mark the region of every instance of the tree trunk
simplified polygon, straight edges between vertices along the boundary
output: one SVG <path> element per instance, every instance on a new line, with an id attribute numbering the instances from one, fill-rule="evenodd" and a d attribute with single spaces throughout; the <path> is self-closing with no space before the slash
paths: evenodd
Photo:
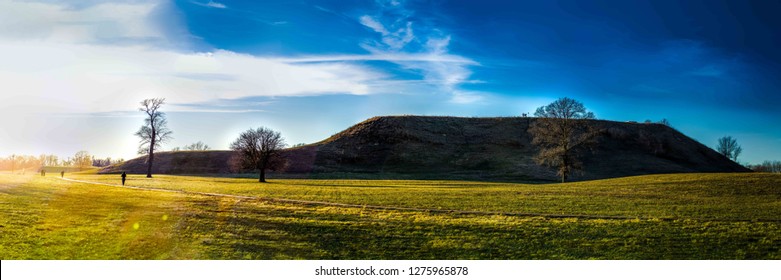
<path id="1" fill-rule="evenodd" d="M 152 166 L 154 155 L 152 150 L 150 148 L 150 151 L 148 159 L 147 174 L 146 178 L 152 178 Z"/>
<path id="2" fill-rule="evenodd" d="M 148 159 L 147 174 L 146 178 L 152 178 L 152 168 L 154 156 L 155 138 L 156 136 L 154 127 L 152 127 L 152 135 L 150 143 Z"/>
<path id="3" fill-rule="evenodd" d="M 562 163 L 560 167 L 559 171 L 561 174 L 561 183 L 564 183 L 566 179 L 568 164 L 568 163 L 566 155 L 566 149 L 564 155 L 562 155 Z"/>
<path id="4" fill-rule="evenodd" d="M 265 177 L 265 169 L 263 168 L 260 169 L 259 178 L 259 182 L 266 182 Z"/>

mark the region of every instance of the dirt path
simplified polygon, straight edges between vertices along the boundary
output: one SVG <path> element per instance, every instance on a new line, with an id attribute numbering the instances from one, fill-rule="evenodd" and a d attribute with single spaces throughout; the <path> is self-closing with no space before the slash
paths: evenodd
<path id="1" fill-rule="evenodd" d="M 526 217 L 561 218 L 593 219 L 614 220 L 651 220 L 672 221 L 680 219 L 702 221 L 741 222 L 749 222 L 753 221 L 768 222 L 781 222 L 781 220 L 740 220 L 736 219 L 732 220 L 716 219 L 668 218 L 660 218 L 596 215 L 562 214 L 530 213 L 516 212 L 480 211 L 451 210 L 420 208 L 372 205 L 349 204 L 329 202 L 263 197 L 236 195 L 216 193 L 198 192 L 134 186 L 77 180 L 66 178 L 60 178 L 63 180 L 82 183 L 147 191 L 155 191 L 206 196 L 215 197 L 222 197 L 262 201 L 277 203 L 281 203 L 320 206 L 329 206 L 349 208 L 357 208 L 381 210 L 413 211 L 418 212 L 441 213 L 471 215 L 496 215 Z"/>

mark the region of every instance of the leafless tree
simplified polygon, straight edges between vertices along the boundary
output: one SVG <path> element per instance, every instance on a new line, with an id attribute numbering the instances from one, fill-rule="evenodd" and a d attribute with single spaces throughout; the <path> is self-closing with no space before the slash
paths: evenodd
<path id="1" fill-rule="evenodd" d="M 92 161 L 93 159 L 91 155 L 86 151 L 79 151 L 74 155 L 73 162 L 74 166 L 78 167 L 80 171 L 87 167 L 93 166 L 92 165 Z"/>
<path id="2" fill-rule="evenodd" d="M 539 164 L 557 168 L 557 173 L 561 178 L 564 183 L 573 170 L 582 168 L 582 163 L 579 158 L 583 150 L 595 142 L 596 131 L 587 120 L 594 119 L 594 114 L 587 111 L 583 104 L 575 100 L 564 97 L 546 106 L 539 107 L 534 114 L 537 118 L 529 130 L 533 136 L 532 144 L 539 146 L 541 151 L 535 156 L 535 161 Z"/>
<path id="3" fill-rule="evenodd" d="M 39 169 L 43 166 L 43 161 L 41 160 L 41 156 L 23 155 L 18 155 L 14 154 L 6 158 L 0 158 L 0 170 L 9 170 L 13 173 L 17 170 L 21 170 L 24 172 L 29 169 Z"/>
<path id="4" fill-rule="evenodd" d="M 738 144 L 736 139 L 730 136 L 725 136 L 718 139 L 717 151 L 726 157 L 736 162 L 738 157 L 742 151 L 742 147 Z"/>
<path id="5" fill-rule="evenodd" d="M 756 172 L 764 172 L 777 173 L 781 173 L 781 161 L 771 161 L 767 160 L 763 162 L 764 163 L 753 165 L 746 166 Z"/>
<path id="6" fill-rule="evenodd" d="M 161 144 L 171 139 L 172 132 L 167 127 L 167 121 L 164 113 L 159 111 L 160 107 L 164 104 L 165 98 L 155 98 L 151 99 L 146 99 L 142 101 L 139 110 L 147 114 L 144 125 L 134 134 L 141 138 L 138 154 L 147 154 L 147 178 L 152 178 L 152 169 L 154 157 L 154 151 L 159 148 L 160 148 Z"/>
<path id="7" fill-rule="evenodd" d="M 200 141 L 197 142 L 189 145 L 188 145 L 183 148 L 184 150 L 195 151 L 204 151 L 212 149 L 207 145 Z"/>
<path id="8" fill-rule="evenodd" d="M 259 170 L 259 182 L 265 182 L 265 173 L 267 169 L 272 169 L 280 164 L 279 155 L 280 150 L 284 149 L 286 145 L 280 133 L 264 127 L 254 129 L 250 129 L 242 133 L 231 145 L 231 149 L 235 151 L 235 158 L 242 168 L 255 170 Z"/>
<path id="9" fill-rule="evenodd" d="M 44 155 L 43 157 L 43 161 L 42 165 L 47 166 L 57 166 L 60 164 L 59 161 L 58 156 L 54 155 Z"/>
<path id="10" fill-rule="evenodd" d="M 98 167 L 104 167 L 109 166 L 116 163 L 121 162 L 118 160 L 114 160 L 110 157 L 108 157 L 104 159 L 93 159 L 92 164 L 93 166 Z"/>

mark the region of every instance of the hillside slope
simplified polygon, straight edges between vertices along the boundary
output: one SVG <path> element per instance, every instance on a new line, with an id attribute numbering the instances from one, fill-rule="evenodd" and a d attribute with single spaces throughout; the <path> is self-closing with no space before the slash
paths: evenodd
<path id="1" fill-rule="evenodd" d="M 395 116 L 370 118 L 318 143 L 285 150 L 284 155 L 289 161 L 284 175 L 301 175 L 310 176 L 329 175 L 348 177 L 359 177 L 366 174 L 380 178 L 424 178 L 502 180 L 556 180 L 556 175 L 553 169 L 537 165 L 532 159 L 538 150 L 531 144 L 532 136 L 527 130 L 537 119 L 516 117 L 500 118 L 479 118 Z M 584 158 L 584 170 L 572 176 L 574 180 L 606 178 L 645 174 L 701 172 L 742 172 L 748 170 L 694 140 L 667 126 L 656 124 L 627 123 L 594 120 L 592 124 L 603 130 L 593 151 Z M 206 152 L 172 152 L 156 154 L 155 173 L 228 173 L 229 151 L 210 151 Z M 103 170 L 104 173 L 127 171 L 134 173 L 144 173 L 142 157 Z"/>

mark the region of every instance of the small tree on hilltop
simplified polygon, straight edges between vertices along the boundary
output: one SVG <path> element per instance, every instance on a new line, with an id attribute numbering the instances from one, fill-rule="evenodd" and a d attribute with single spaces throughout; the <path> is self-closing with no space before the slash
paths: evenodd
<path id="1" fill-rule="evenodd" d="M 539 164 L 557 168 L 557 173 L 561 178 L 564 183 L 573 170 L 582 168 L 582 163 L 579 158 L 583 149 L 594 143 L 597 133 L 587 120 L 594 119 L 594 114 L 587 111 L 583 104 L 575 100 L 564 97 L 546 106 L 539 107 L 534 114 L 537 118 L 529 130 L 533 137 L 532 144 L 539 146 L 541 151 L 535 156 L 535 161 Z"/>
<path id="2" fill-rule="evenodd" d="M 186 146 L 184 146 L 184 150 L 193 151 L 205 151 L 210 150 L 210 147 L 204 143 L 200 141 L 197 142 Z"/>
<path id="3" fill-rule="evenodd" d="M 717 151 L 726 157 L 736 162 L 738 157 L 742 151 L 742 147 L 737 143 L 736 139 L 730 136 L 725 136 L 718 139 Z"/>
<path id="4" fill-rule="evenodd" d="M 242 168 L 259 170 L 259 182 L 265 182 L 265 173 L 267 169 L 272 169 L 278 167 L 283 164 L 280 158 L 279 153 L 286 145 L 280 133 L 264 127 L 254 129 L 250 129 L 242 133 L 231 145 L 231 149 L 235 151 L 234 159 Z"/>

